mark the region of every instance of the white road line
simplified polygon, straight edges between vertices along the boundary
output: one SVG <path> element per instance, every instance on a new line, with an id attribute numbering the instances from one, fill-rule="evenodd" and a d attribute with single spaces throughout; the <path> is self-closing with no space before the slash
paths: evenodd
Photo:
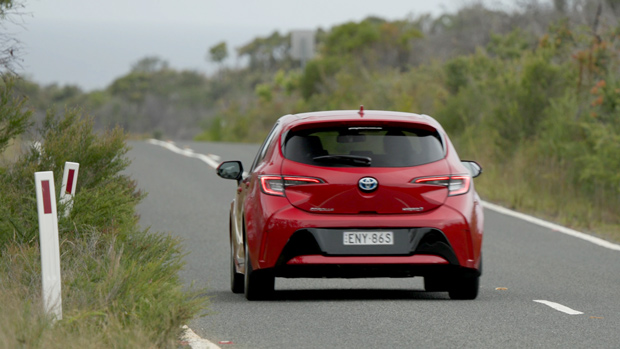
<path id="1" fill-rule="evenodd" d="M 150 139 L 148 142 L 152 144 L 161 146 L 175 153 L 186 156 L 192 158 L 196 158 L 204 162 L 208 165 L 213 168 L 217 168 L 218 164 L 219 156 L 213 155 L 211 154 L 207 155 L 196 153 L 191 149 L 182 149 L 178 147 L 172 142 L 167 142 L 154 139 Z"/>
<path id="2" fill-rule="evenodd" d="M 535 302 L 539 303 L 544 304 L 552 308 L 561 312 L 563 312 L 570 315 L 579 315 L 584 313 L 565 306 L 561 304 L 545 300 L 532 300 Z"/>
<path id="3" fill-rule="evenodd" d="M 199 336 L 192 330 L 188 326 L 184 325 L 183 327 L 184 331 L 180 339 L 185 341 L 189 344 L 192 349 L 221 349 L 220 347 L 209 341 L 205 339 L 203 339 Z"/>
<path id="4" fill-rule="evenodd" d="M 612 243 L 608 241 L 565 227 L 537 218 L 530 216 L 487 202 L 483 202 L 483 206 L 494 211 L 517 218 L 561 233 L 581 239 L 605 248 L 617 251 L 620 251 L 620 245 Z"/>
<path id="5" fill-rule="evenodd" d="M 218 167 L 219 163 L 211 158 L 209 155 L 198 154 L 196 154 L 196 156 L 193 156 L 206 163 L 211 167 L 215 169 L 216 168 Z"/>

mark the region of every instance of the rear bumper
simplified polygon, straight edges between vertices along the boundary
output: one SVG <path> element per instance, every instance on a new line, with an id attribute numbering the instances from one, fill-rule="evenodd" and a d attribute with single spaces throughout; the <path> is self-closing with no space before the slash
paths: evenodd
<path id="1" fill-rule="evenodd" d="M 429 265 L 436 267 L 440 266 L 444 269 L 464 268 L 478 271 L 480 250 L 472 248 L 472 235 L 466 218 L 457 211 L 445 205 L 435 210 L 418 214 L 386 215 L 382 216 L 372 215 L 337 215 L 308 213 L 289 206 L 267 216 L 260 231 L 249 231 L 250 252 L 254 256 L 253 263 L 257 269 L 312 269 L 308 266 L 330 266 L 326 269 L 333 269 L 333 266 L 355 265 L 359 270 L 361 265 L 399 265 L 398 269 L 411 269 L 406 274 L 418 274 L 426 272 L 419 267 Z M 342 243 L 342 232 L 350 229 L 374 229 L 396 231 L 403 230 L 408 232 L 408 238 L 405 242 L 405 250 L 385 251 L 378 254 L 361 251 L 348 254 L 340 251 L 335 246 Z M 421 259 L 406 259 L 418 255 L 427 255 L 440 257 L 447 261 L 447 265 L 435 263 L 426 263 Z M 348 263 L 354 259 L 338 260 L 333 257 L 344 257 L 369 258 L 362 262 Z M 383 263 L 382 257 L 403 258 L 394 263 Z M 319 256 L 330 259 L 305 258 L 288 263 L 299 256 Z M 331 238 L 325 239 L 332 233 L 336 234 Z M 423 236 L 430 236 L 429 240 L 424 240 Z M 291 271 L 281 274 L 293 275 Z"/>
<path id="2" fill-rule="evenodd" d="M 273 269 L 276 276 L 292 278 L 305 277 L 347 278 L 390 277 L 407 277 L 433 275 L 442 275 L 447 276 L 479 273 L 474 269 L 462 267 L 445 235 L 440 230 L 429 228 L 392 229 L 395 242 L 392 246 L 344 246 L 342 242 L 343 233 L 349 229 L 308 228 L 299 230 L 290 238 L 279 257 Z"/>

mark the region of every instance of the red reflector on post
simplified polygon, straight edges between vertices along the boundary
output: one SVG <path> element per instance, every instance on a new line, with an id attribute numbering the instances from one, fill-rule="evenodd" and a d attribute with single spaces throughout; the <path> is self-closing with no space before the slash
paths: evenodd
<path id="1" fill-rule="evenodd" d="M 42 191 L 43 202 L 44 214 L 51 214 L 52 212 L 51 201 L 51 197 L 49 180 L 43 180 L 45 181 L 41 181 Z"/>
<path id="2" fill-rule="evenodd" d="M 72 193 L 72 189 L 74 178 L 75 171 L 74 169 L 70 169 L 68 175 L 66 188 L 66 192 L 67 194 L 71 194 Z"/>

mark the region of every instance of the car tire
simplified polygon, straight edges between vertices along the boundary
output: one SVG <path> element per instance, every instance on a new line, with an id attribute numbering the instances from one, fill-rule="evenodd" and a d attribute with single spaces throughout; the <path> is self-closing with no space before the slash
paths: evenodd
<path id="1" fill-rule="evenodd" d="M 275 283 L 275 278 L 270 270 L 253 270 L 251 260 L 249 254 L 249 249 L 246 242 L 244 246 L 245 248 L 245 264 L 244 285 L 245 297 L 249 300 L 262 300 L 269 299 L 273 294 Z"/>
<path id="2" fill-rule="evenodd" d="M 448 291 L 450 288 L 449 280 L 444 277 L 424 276 L 424 288 L 426 292 L 441 292 Z"/>
<path id="3" fill-rule="evenodd" d="M 472 300 L 476 298 L 478 294 L 480 276 L 468 276 L 456 279 L 449 291 L 449 298 L 457 300 Z"/>
<path id="4" fill-rule="evenodd" d="M 236 294 L 244 293 L 244 275 L 236 271 L 235 262 L 235 257 L 233 244 L 231 242 L 231 250 L 230 267 L 230 271 L 231 291 Z"/>
<path id="5" fill-rule="evenodd" d="M 450 289 L 449 293 L 450 299 L 468 300 L 472 300 L 476 298 L 478 294 L 480 277 L 482 274 L 483 263 L 482 252 L 480 255 L 480 263 L 477 276 L 463 276 L 456 280 L 456 281 Z"/>

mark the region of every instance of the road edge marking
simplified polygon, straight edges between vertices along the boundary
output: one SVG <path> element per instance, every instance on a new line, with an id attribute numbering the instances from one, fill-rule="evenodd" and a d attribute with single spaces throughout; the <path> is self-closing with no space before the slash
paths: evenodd
<path id="1" fill-rule="evenodd" d="M 545 300 L 532 300 L 535 302 L 543 304 L 548 306 L 558 311 L 565 313 L 569 315 L 579 315 L 584 314 L 583 312 L 579 311 L 573 309 L 558 303 Z"/>
<path id="2" fill-rule="evenodd" d="M 558 232 L 587 241 L 594 244 L 611 250 L 620 251 L 620 245 L 608 241 L 594 236 L 590 235 L 553 223 L 531 216 L 508 209 L 498 205 L 483 201 L 483 205 L 484 207 L 502 214 L 508 215 Z"/>
<path id="3" fill-rule="evenodd" d="M 166 142 L 154 139 L 150 139 L 147 141 L 151 144 L 158 145 L 167 149 L 173 152 L 187 157 L 194 158 L 198 159 L 204 162 L 208 165 L 213 168 L 217 168 L 219 164 L 219 156 L 211 154 L 207 155 L 196 153 L 191 149 L 182 149 L 178 147 L 171 141 Z"/>
<path id="4" fill-rule="evenodd" d="M 220 347 L 206 339 L 202 338 L 198 335 L 190 328 L 186 325 L 182 326 L 184 330 L 181 336 L 181 340 L 188 342 L 189 346 L 193 349 L 221 349 Z"/>

